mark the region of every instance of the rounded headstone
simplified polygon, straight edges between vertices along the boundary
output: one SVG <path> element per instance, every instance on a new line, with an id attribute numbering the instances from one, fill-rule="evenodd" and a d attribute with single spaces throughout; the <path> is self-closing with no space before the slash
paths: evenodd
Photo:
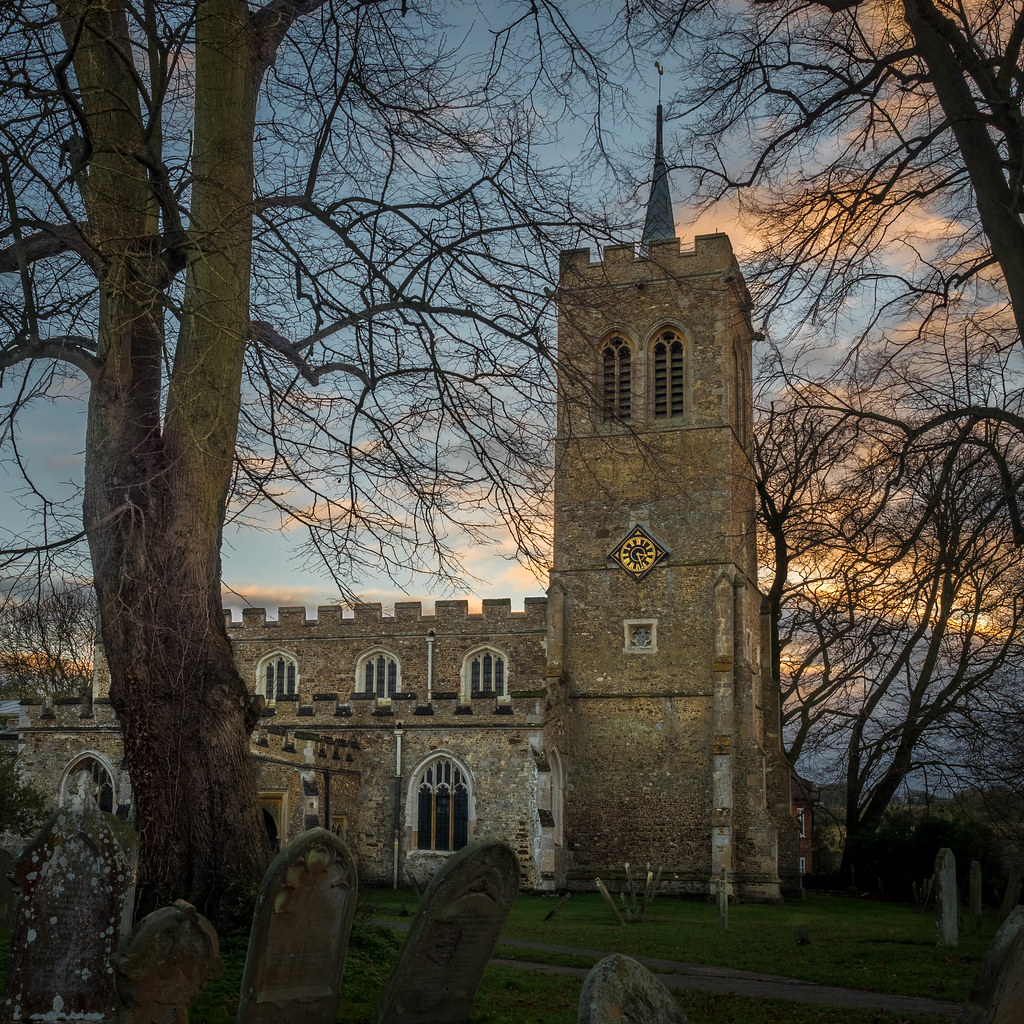
<path id="1" fill-rule="evenodd" d="M 595 965 L 585 980 L 579 1002 L 577 1024 L 688 1024 L 686 1016 L 673 996 L 649 970 L 631 958 L 622 954 L 612 954 Z"/>

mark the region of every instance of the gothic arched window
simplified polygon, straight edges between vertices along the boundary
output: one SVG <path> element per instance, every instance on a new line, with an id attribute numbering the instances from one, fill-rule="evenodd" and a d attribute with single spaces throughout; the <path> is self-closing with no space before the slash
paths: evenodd
<path id="1" fill-rule="evenodd" d="M 624 338 L 617 336 L 610 339 L 602 348 L 601 356 L 602 364 L 602 420 L 607 421 L 617 420 L 628 423 L 631 416 L 631 394 L 632 352 L 629 344 Z"/>
<path id="2" fill-rule="evenodd" d="M 390 698 L 400 691 L 400 664 L 398 658 L 392 653 L 380 649 L 364 654 L 357 663 L 356 678 L 357 691 L 374 695 L 378 698 Z"/>
<path id="3" fill-rule="evenodd" d="M 463 700 L 478 695 L 488 695 L 503 698 L 506 694 L 506 684 L 507 666 L 505 656 L 500 652 L 491 648 L 483 648 L 471 652 L 466 656 L 463 666 Z"/>
<path id="4" fill-rule="evenodd" d="M 684 410 L 684 373 L 683 344 L 681 336 L 676 331 L 666 330 L 658 336 L 653 348 L 653 377 L 654 415 L 655 419 L 673 417 L 682 415 Z"/>
<path id="5" fill-rule="evenodd" d="M 262 658 L 257 668 L 258 691 L 263 693 L 268 703 L 272 703 L 278 699 L 296 696 L 298 691 L 298 668 L 296 658 L 291 654 L 279 651 Z"/>
<path id="6" fill-rule="evenodd" d="M 438 758 L 427 765 L 417 778 L 416 809 L 416 848 L 424 850 L 455 851 L 464 847 L 468 841 L 469 813 L 469 788 L 466 773 L 458 764 L 448 758 Z"/>
<path id="7" fill-rule="evenodd" d="M 84 772 L 89 776 L 88 793 L 93 796 L 100 810 L 112 813 L 115 808 L 112 770 L 97 757 L 86 755 L 75 760 L 66 770 L 61 789 L 60 804 L 64 803 L 74 795 L 78 774 Z"/>

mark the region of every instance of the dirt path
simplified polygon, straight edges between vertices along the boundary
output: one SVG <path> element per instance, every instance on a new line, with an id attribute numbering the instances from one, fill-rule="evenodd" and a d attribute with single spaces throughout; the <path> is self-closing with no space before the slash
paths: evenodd
<path id="1" fill-rule="evenodd" d="M 953 1017 L 961 1005 L 957 1003 L 923 997 L 914 997 L 833 987 L 769 974 L 646 957 L 634 957 L 652 970 L 663 984 L 670 989 L 694 989 L 759 998 L 783 999 L 808 1003 L 866 1008 L 918 1014 L 931 1014 Z M 609 954 L 605 952 L 526 941 L 501 939 L 497 948 L 508 947 L 592 958 L 595 962 Z M 583 978 L 590 969 L 583 967 L 565 967 L 517 959 L 512 960 L 495 957 L 493 962 L 523 969 Z"/>

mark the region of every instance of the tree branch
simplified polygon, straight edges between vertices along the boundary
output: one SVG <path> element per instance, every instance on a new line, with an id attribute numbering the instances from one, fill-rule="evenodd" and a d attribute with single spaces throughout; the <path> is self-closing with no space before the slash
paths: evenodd
<path id="1" fill-rule="evenodd" d="M 273 65 L 280 45 L 294 22 L 323 6 L 326 0 L 272 0 L 255 12 L 250 21 L 250 25 L 255 41 L 254 49 L 256 64 L 254 70 L 257 86 L 266 71 Z"/>
<path id="2" fill-rule="evenodd" d="M 96 380 L 102 368 L 102 362 L 90 350 L 95 350 L 95 342 L 83 336 L 67 335 L 44 340 L 37 338 L 19 338 L 12 344 L 0 349 L 0 370 L 26 360 L 41 359 L 51 359 L 66 362 L 77 367 L 91 380 Z"/>
<path id="3" fill-rule="evenodd" d="M 43 225 L 38 231 L 22 240 L 20 248 L 22 257 L 29 263 L 51 258 L 67 252 L 72 252 L 79 256 L 95 273 L 97 269 L 96 255 L 83 236 L 83 224 Z M 19 270 L 19 245 L 15 243 L 0 249 L 0 273 L 13 273 Z"/>

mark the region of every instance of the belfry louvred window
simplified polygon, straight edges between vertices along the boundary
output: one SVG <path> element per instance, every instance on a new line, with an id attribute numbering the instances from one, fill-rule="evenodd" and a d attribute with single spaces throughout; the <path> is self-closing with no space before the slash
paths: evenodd
<path id="1" fill-rule="evenodd" d="M 417 793 L 417 848 L 425 850 L 454 851 L 462 848 L 468 841 L 468 825 L 469 795 L 467 782 L 461 768 L 448 759 L 439 759 L 430 763 L 420 775 Z"/>
<path id="2" fill-rule="evenodd" d="M 684 379 L 683 346 L 681 337 L 675 331 L 663 331 L 655 343 L 653 353 L 654 375 L 654 415 L 656 419 L 682 415 L 684 402 Z"/>
<path id="3" fill-rule="evenodd" d="M 622 337 L 614 337 L 604 346 L 602 352 L 602 419 L 606 421 L 617 420 L 628 422 L 631 416 L 631 392 L 632 356 L 629 344 Z"/>

